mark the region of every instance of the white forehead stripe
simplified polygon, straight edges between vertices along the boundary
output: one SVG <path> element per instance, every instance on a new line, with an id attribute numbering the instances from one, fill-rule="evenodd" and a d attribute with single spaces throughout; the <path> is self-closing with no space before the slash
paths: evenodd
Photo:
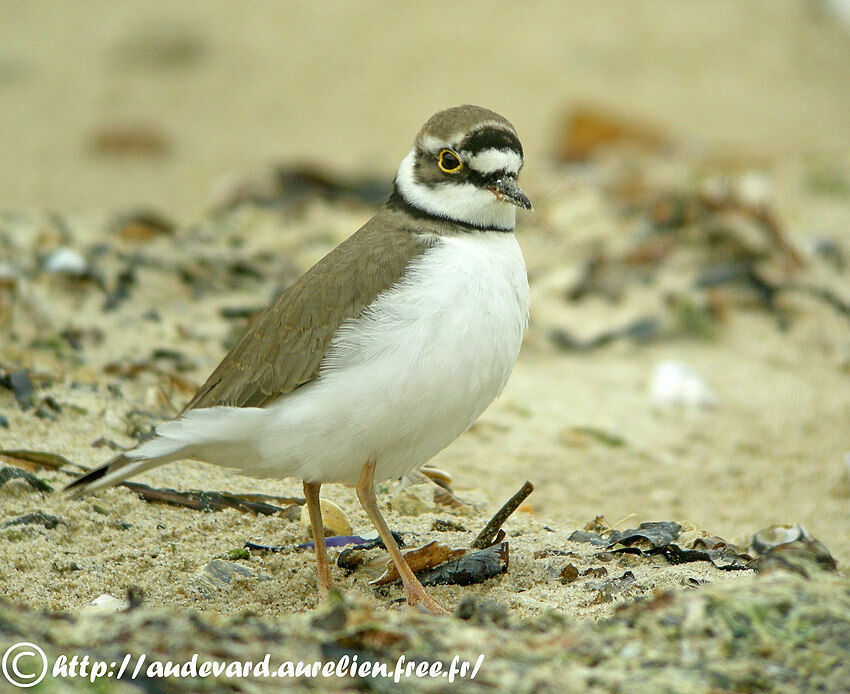
<path id="1" fill-rule="evenodd" d="M 426 134 L 421 137 L 421 142 L 424 148 L 435 153 L 442 149 L 448 148 L 451 149 L 454 145 L 450 142 L 441 139 L 429 134 Z"/>
<path id="2" fill-rule="evenodd" d="M 489 148 L 479 152 L 471 158 L 468 157 L 468 153 L 464 152 L 464 159 L 466 159 L 469 167 L 482 174 L 490 174 L 499 171 L 507 171 L 508 173 L 517 174 L 522 164 L 522 159 L 516 151 L 508 148 L 503 149 Z"/>
<path id="3" fill-rule="evenodd" d="M 515 228 L 516 214 L 516 207 L 512 204 L 498 199 L 492 192 L 477 187 L 470 183 L 445 182 L 430 186 L 417 182 L 414 173 L 416 150 L 412 149 L 399 166 L 395 181 L 399 193 L 410 204 L 433 215 L 470 224 L 483 228 L 495 228 L 507 231 Z"/>

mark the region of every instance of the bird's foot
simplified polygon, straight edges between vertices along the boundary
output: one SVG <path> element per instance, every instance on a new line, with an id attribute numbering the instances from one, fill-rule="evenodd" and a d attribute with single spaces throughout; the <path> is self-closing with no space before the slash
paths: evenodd
<path id="1" fill-rule="evenodd" d="M 408 605 L 421 607 L 431 614 L 450 614 L 451 611 L 443 606 L 427 593 L 421 584 L 417 581 L 415 582 L 403 582 L 405 595 Z"/>

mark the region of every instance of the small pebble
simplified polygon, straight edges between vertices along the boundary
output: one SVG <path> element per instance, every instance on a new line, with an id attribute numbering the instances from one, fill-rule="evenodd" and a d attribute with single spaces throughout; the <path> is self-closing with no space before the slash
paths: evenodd
<path id="1" fill-rule="evenodd" d="M 336 504 L 326 499 L 320 499 L 320 506 L 322 514 L 322 518 L 326 536 L 349 536 L 353 535 L 351 526 L 346 518 L 343 510 Z M 310 531 L 311 525 L 308 506 L 306 504 L 301 508 L 300 518 L 302 525 Z"/>
<path id="2" fill-rule="evenodd" d="M 220 591 L 230 588 L 235 580 L 250 578 L 262 579 L 267 578 L 253 570 L 235 562 L 216 558 L 207 563 L 197 575 L 190 579 L 189 586 L 193 591 L 198 593 L 205 598 L 210 598 Z"/>
<path id="3" fill-rule="evenodd" d="M 683 407 L 696 409 L 715 407 L 718 403 L 717 397 L 701 377 L 689 367 L 679 362 L 668 361 L 657 364 L 652 375 L 649 391 L 649 399 L 653 406 L 661 408 L 672 407 Z"/>
<path id="4" fill-rule="evenodd" d="M 20 273 L 15 267 L 8 263 L 0 263 L 0 289 L 5 288 L 14 289 L 20 278 Z"/>
<path id="5" fill-rule="evenodd" d="M 81 277 L 89 274 L 90 268 L 86 260 L 80 253 L 73 249 L 66 247 L 60 247 L 51 253 L 44 259 L 43 266 L 46 271 L 53 274 L 62 274 L 74 277 Z"/>
<path id="6" fill-rule="evenodd" d="M 0 386 L 11 389 L 21 409 L 26 410 L 33 406 L 33 401 L 35 392 L 35 388 L 26 370 L 22 370 L 6 374 L 0 375 Z"/>

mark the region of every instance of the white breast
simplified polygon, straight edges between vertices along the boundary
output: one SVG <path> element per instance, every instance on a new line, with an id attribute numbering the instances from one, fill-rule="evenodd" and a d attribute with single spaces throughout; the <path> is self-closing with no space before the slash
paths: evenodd
<path id="1" fill-rule="evenodd" d="M 398 286 L 380 296 L 362 316 L 341 326 L 321 366 L 318 380 L 289 394 L 270 407 L 272 435 L 265 458 L 282 472 L 264 471 L 275 476 L 299 475 L 317 481 L 355 481 L 366 460 L 375 459 L 378 479 L 400 475 L 425 462 L 465 431 L 504 388 L 520 349 L 528 319 L 529 299 L 526 268 L 513 233 L 478 232 L 444 238 L 415 261 Z M 286 459 L 275 465 L 272 460 L 284 453 Z"/>
<path id="2" fill-rule="evenodd" d="M 212 408 L 194 411 L 165 433 L 188 440 L 191 427 L 193 457 L 231 467 L 258 477 L 298 477 L 312 481 L 355 483 L 366 461 L 375 460 L 377 480 L 399 476 L 430 459 L 469 427 L 503 389 L 518 356 L 528 319 L 529 295 L 525 264 L 513 233 L 477 232 L 442 238 L 413 263 L 397 286 L 379 296 L 363 315 L 340 326 L 322 363 L 319 377 L 264 408 Z M 206 436 L 217 439 L 205 445 Z"/>

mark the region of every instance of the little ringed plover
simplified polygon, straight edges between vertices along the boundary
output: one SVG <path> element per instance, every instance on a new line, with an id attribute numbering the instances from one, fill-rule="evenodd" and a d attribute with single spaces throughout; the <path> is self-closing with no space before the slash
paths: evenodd
<path id="1" fill-rule="evenodd" d="M 177 418 L 157 427 L 155 436 L 73 481 L 66 489 L 83 494 L 111 486 L 147 469 L 180 459 L 194 459 L 237 469 L 251 477 L 302 478 L 314 537 L 320 597 L 332 586 L 319 502 L 320 485 L 327 482 L 355 483 L 357 495 L 395 563 L 409 604 L 419 604 L 433 612 L 446 611 L 427 593 L 406 563 L 379 510 L 372 482 L 398 477 L 421 465 L 467 430 L 504 388 L 519 353 L 529 315 L 529 291 L 524 260 L 513 232 L 517 207 L 533 208 L 516 181 L 523 162 L 523 149 L 513 126 L 502 116 L 481 107 L 465 105 L 438 112 L 427 121 L 399 166 L 390 198 L 367 223 L 305 273 L 258 316 Z"/>

